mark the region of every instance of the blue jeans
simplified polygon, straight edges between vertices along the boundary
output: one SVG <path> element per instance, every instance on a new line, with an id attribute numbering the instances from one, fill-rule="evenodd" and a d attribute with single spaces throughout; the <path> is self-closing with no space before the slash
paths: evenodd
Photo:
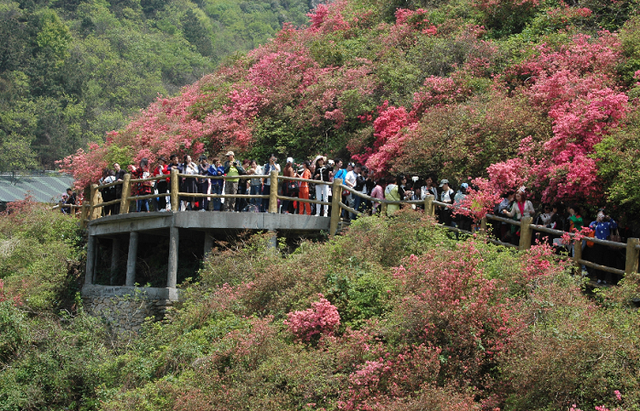
<path id="1" fill-rule="evenodd" d="M 149 201 L 148 199 L 145 199 L 141 200 L 137 200 L 137 212 L 145 211 L 148 212 L 149 210 Z"/>
<path id="2" fill-rule="evenodd" d="M 250 195 L 261 195 L 262 193 L 262 186 L 260 185 L 251 185 L 250 188 Z M 250 200 L 250 204 L 260 207 L 261 203 L 262 203 L 262 199 L 258 198 L 251 198 Z"/>
<path id="3" fill-rule="evenodd" d="M 264 212 L 268 211 L 269 207 L 269 200 L 267 197 L 266 199 L 262 199 L 260 212 Z M 263 188 L 263 195 L 270 195 L 271 186 L 265 184 Z"/>
<path id="4" fill-rule="evenodd" d="M 211 189 L 211 194 L 221 194 L 222 192 L 222 185 L 212 184 Z M 214 198 L 212 199 L 213 203 L 213 209 L 216 211 L 220 211 L 221 207 L 221 199 L 219 198 Z"/>
<path id="5" fill-rule="evenodd" d="M 353 200 L 353 206 L 354 210 L 359 211 L 360 206 L 363 200 L 362 197 L 352 194 Z M 356 219 L 357 215 L 353 213 L 350 213 L 350 217 L 352 221 L 353 220 Z"/>

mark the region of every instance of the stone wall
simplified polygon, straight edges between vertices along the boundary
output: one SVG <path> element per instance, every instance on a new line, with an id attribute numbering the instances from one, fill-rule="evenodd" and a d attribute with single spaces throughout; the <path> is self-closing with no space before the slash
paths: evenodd
<path id="1" fill-rule="evenodd" d="M 167 308 L 174 304 L 176 299 L 166 298 L 169 293 L 163 292 L 158 292 L 159 289 L 140 287 L 111 287 L 90 285 L 83 288 L 83 304 L 87 313 L 101 318 L 110 325 L 116 334 L 127 334 L 138 333 L 146 318 L 150 318 L 154 321 L 161 320 L 164 316 Z"/>

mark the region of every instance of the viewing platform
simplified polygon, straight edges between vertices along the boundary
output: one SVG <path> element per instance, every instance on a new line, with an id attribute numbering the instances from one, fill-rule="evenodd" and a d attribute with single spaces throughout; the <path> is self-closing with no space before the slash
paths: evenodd
<path id="1" fill-rule="evenodd" d="M 274 244 L 277 235 L 306 237 L 319 235 L 323 232 L 331 236 L 338 232 L 343 209 L 358 216 L 361 212 L 351 208 L 342 201 L 342 190 L 350 190 L 340 179 L 330 182 L 280 176 L 274 172 L 269 175 L 251 177 L 270 181 L 269 195 L 189 193 L 180 191 L 180 182 L 190 178 L 227 180 L 227 176 L 204 176 L 179 174 L 176 169 L 171 171 L 169 192 L 161 194 L 131 195 L 131 187 L 136 183 L 154 181 L 167 178 L 166 176 L 132 180 L 128 173 L 123 180 L 101 186 L 94 185 L 85 191 L 85 202 L 82 206 L 82 222 L 88 229 L 87 265 L 82 295 L 86 297 L 115 296 L 142 290 L 161 303 L 179 300 L 178 284 L 196 272 L 202 259 L 211 251 L 216 241 L 225 241 L 246 232 L 268 232 L 273 234 Z M 268 212 L 232 212 L 207 210 L 201 211 L 180 211 L 180 200 L 204 198 L 215 199 L 238 198 L 268 200 Z M 518 244 L 504 243 L 489 236 L 488 241 L 501 245 L 525 250 L 531 247 L 535 231 L 558 237 L 567 233 L 532 224 L 532 217 L 526 217 L 519 221 L 486 214 L 477 229 L 487 233 L 488 223 L 519 226 L 520 235 Z M 589 241 L 615 249 L 625 249 L 626 263 L 624 268 L 606 267 L 582 259 L 581 247 L 575 247 L 574 260 L 577 266 L 586 266 L 620 275 L 637 271 L 640 246 L 638 238 L 631 238 L 625 243 L 594 239 Z M 277 188 L 291 181 L 329 185 L 333 194 L 331 202 L 314 199 L 303 199 L 282 195 Z M 402 201 L 380 200 L 355 191 L 351 193 L 373 203 L 379 203 L 383 216 L 389 204 L 405 204 L 423 208 L 425 214 L 434 216 L 438 208 L 454 206 L 439 202 L 431 195 L 422 200 Z M 278 203 L 283 200 L 312 203 L 318 206 L 330 206 L 329 217 L 278 213 Z M 136 200 L 157 198 L 161 195 L 170 198 L 171 211 L 130 212 Z M 99 190 L 120 185 L 121 197 L 104 203 Z M 119 214 L 103 216 L 103 207 L 119 204 Z M 445 227 L 458 233 L 473 234 L 455 227 Z M 179 264 L 190 264 L 190 268 L 179 271 Z M 156 266 L 152 267 L 147 261 L 153 261 Z M 126 253 L 126 269 L 123 268 Z M 144 268 L 146 273 L 136 272 Z M 135 284 L 146 284 L 142 288 Z"/>

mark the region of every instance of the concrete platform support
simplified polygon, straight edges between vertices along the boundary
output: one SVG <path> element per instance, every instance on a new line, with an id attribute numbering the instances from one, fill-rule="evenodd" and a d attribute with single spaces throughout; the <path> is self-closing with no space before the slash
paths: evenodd
<path id="1" fill-rule="evenodd" d="M 87 254 L 87 259 L 85 279 L 85 285 L 89 285 L 93 283 L 93 277 L 95 269 L 96 245 L 96 237 L 91 235 L 88 237 Z"/>
<path id="2" fill-rule="evenodd" d="M 133 286 L 135 282 L 135 276 L 136 272 L 135 269 L 137 256 L 138 240 L 138 233 L 133 230 L 130 235 L 127 264 L 126 281 L 125 286 Z"/>
<path id="3" fill-rule="evenodd" d="M 110 285 L 115 285 L 116 278 L 117 274 L 117 268 L 118 262 L 120 258 L 120 242 L 118 238 L 113 238 L 112 243 L 111 261 L 110 274 Z"/>
<path id="4" fill-rule="evenodd" d="M 206 232 L 205 231 L 204 248 L 204 256 L 206 257 L 211 251 L 213 247 L 213 237 L 210 233 Z"/>
<path id="5" fill-rule="evenodd" d="M 169 251 L 168 268 L 167 287 L 171 288 L 175 288 L 177 283 L 178 257 L 179 243 L 179 229 L 174 226 L 170 227 Z"/>

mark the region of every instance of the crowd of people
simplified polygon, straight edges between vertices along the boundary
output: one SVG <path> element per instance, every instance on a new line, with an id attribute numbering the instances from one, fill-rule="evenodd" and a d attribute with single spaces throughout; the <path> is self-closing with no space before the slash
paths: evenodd
<path id="1" fill-rule="evenodd" d="M 202 196 L 184 196 L 180 198 L 180 210 L 243 212 L 266 212 L 269 208 L 269 195 L 271 191 L 271 180 L 267 177 L 274 170 L 281 176 L 305 179 L 301 181 L 284 180 L 278 187 L 279 195 L 290 198 L 279 200 L 278 212 L 285 214 L 302 214 L 328 217 L 333 194 L 331 184 L 335 179 L 341 179 L 347 188 L 342 193 L 342 202 L 352 209 L 365 214 L 381 213 L 380 203 L 354 194 L 358 192 L 375 199 L 393 201 L 419 200 L 411 206 L 420 209 L 427 195 L 432 195 L 438 201 L 450 206 L 436 206 L 436 217 L 440 223 L 472 232 L 476 227 L 472 218 L 457 212 L 470 187 L 467 183 L 461 183 L 456 191 L 448 179 L 441 179 L 437 184 L 434 176 L 408 176 L 401 174 L 395 177 L 377 178 L 375 172 L 359 164 L 319 155 L 313 159 L 296 162 L 289 156 L 282 167 L 274 154 L 262 165 L 251 159 L 237 160 L 233 151 L 227 151 L 225 158 L 200 156 L 195 163 L 188 154 L 181 158 L 172 154 L 168 160 L 161 156 L 153 166 L 145 157 L 137 164 L 125 167 L 135 180 L 151 177 L 166 177 L 153 181 L 142 181 L 132 184 L 132 196 L 155 195 L 150 199 L 138 199 L 135 206 L 136 212 L 171 211 L 171 203 L 169 199 L 171 170 L 176 169 L 180 174 L 198 176 L 194 178 L 180 177 L 179 188 L 180 193 L 202 194 Z M 535 224 L 562 231 L 579 231 L 588 224 L 594 237 L 601 239 L 615 239 L 619 236 L 616 222 L 601 209 L 594 218 L 588 218 L 589 212 L 584 206 L 559 203 L 541 205 L 537 211 L 523 186 L 521 190 L 507 192 L 493 210 L 494 215 L 518 221 L 531 216 Z M 493 224 L 493 235 L 505 243 L 519 244 L 519 226 L 504 222 Z M 583 241 L 583 256 L 599 264 L 611 264 L 606 248 Z M 126 172 L 117 162 L 112 169 L 105 169 L 99 183 L 104 186 L 122 180 Z M 107 202 L 120 198 L 123 185 L 113 185 L 101 189 L 103 201 Z M 560 237 L 537 232 L 535 240 L 561 247 Z M 103 215 L 119 214 L 120 203 L 103 207 Z M 343 209 L 341 217 L 345 222 L 357 218 L 355 213 Z M 387 204 L 386 213 L 391 216 L 400 208 L 400 204 Z M 291 199 L 317 199 L 328 204 L 315 204 Z M 242 198 L 233 196 L 246 194 L 266 196 L 266 198 Z M 211 194 L 224 194 L 230 196 L 225 198 L 210 197 Z M 608 276 L 603 276 L 602 281 L 616 281 Z M 210 177 L 227 176 L 223 180 Z"/>

